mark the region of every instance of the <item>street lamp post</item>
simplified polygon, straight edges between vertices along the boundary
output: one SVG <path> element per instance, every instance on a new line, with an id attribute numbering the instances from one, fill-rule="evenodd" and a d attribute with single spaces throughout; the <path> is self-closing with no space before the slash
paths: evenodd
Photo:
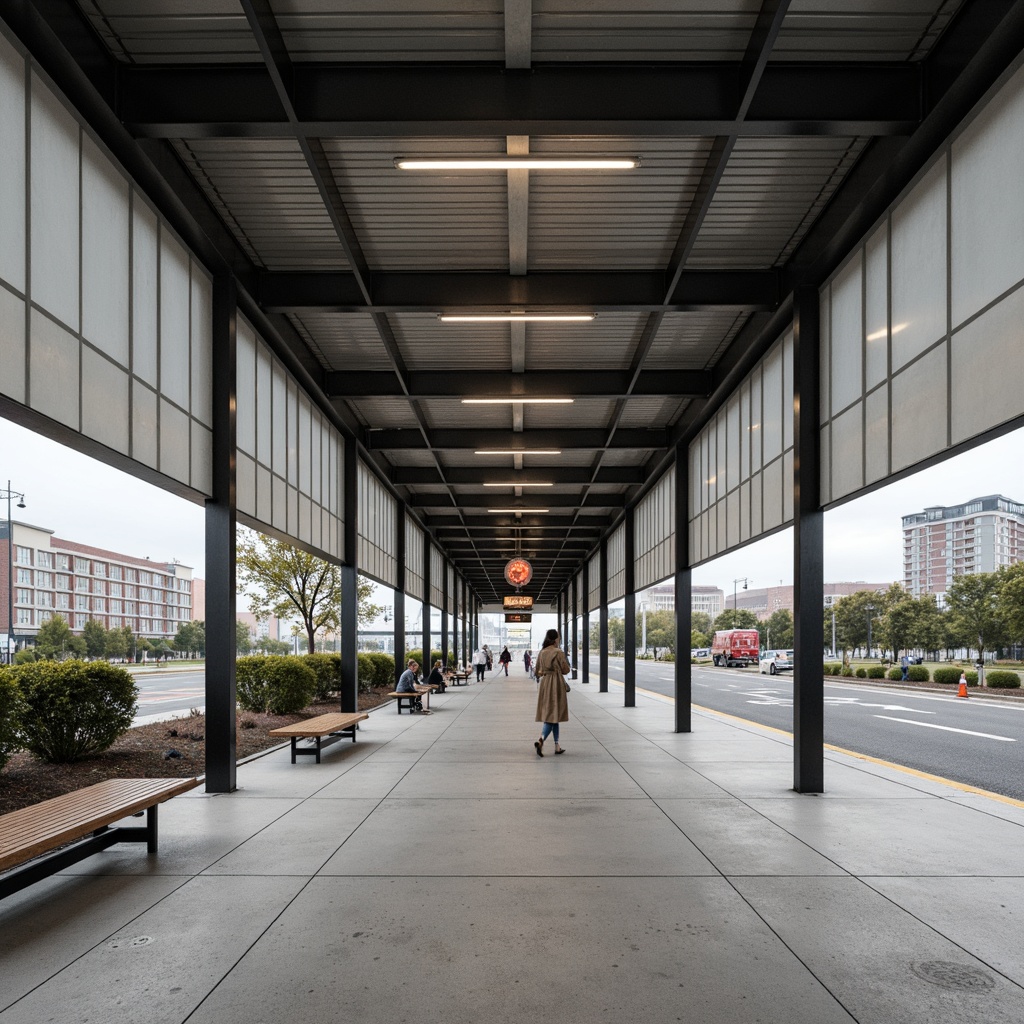
<path id="1" fill-rule="evenodd" d="M 0 497 L 5 497 L 7 502 L 8 571 L 8 622 L 6 650 L 6 661 L 9 665 L 13 660 L 13 644 L 14 632 L 13 609 L 13 591 L 14 587 L 13 570 L 13 549 L 13 529 L 11 505 L 12 498 L 19 498 L 17 508 L 25 508 L 25 495 L 20 492 L 14 492 L 11 488 L 11 483 L 8 479 L 7 489 Z"/>
<path id="2" fill-rule="evenodd" d="M 743 589 L 747 591 L 749 582 L 752 581 L 748 578 L 745 577 L 741 578 L 733 579 L 734 587 L 734 613 L 738 607 L 738 601 L 737 584 L 741 582 L 743 583 Z"/>

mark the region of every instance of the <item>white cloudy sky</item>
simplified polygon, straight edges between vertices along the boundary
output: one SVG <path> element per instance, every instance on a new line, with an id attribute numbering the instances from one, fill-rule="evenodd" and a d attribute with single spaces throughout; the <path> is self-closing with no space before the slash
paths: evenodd
<path id="1" fill-rule="evenodd" d="M 62 537 L 158 560 L 175 558 L 204 575 L 204 527 L 202 507 L 173 496 L 0 418 L 0 489 L 10 480 L 12 489 L 26 493 L 27 509 L 15 511 L 15 519 L 52 530 Z M 901 516 L 934 505 L 956 504 L 979 495 L 998 493 L 1024 501 L 1024 459 L 1020 458 L 1024 431 L 1017 431 L 826 514 L 825 576 L 828 581 L 884 582 L 902 578 Z M 786 531 L 694 570 L 694 583 L 717 585 L 729 593 L 736 577 L 749 577 L 753 588 L 792 582 L 791 531 Z"/>

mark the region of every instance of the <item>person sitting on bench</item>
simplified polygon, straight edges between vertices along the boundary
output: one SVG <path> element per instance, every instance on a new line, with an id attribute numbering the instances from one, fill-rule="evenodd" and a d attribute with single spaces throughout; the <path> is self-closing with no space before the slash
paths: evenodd
<path id="1" fill-rule="evenodd" d="M 425 714 L 429 714 L 429 698 L 430 688 L 417 685 L 417 673 L 420 665 L 413 658 L 407 662 L 407 668 L 400 677 L 395 692 L 399 693 L 408 693 L 427 694 L 427 707 L 423 706 L 422 699 L 417 699 L 415 703 L 416 710 Z"/>
<path id="2" fill-rule="evenodd" d="M 442 669 L 442 661 L 439 659 L 434 662 L 432 670 L 426 681 L 426 685 L 434 687 L 438 693 L 444 693 L 446 688 L 446 676 Z"/>

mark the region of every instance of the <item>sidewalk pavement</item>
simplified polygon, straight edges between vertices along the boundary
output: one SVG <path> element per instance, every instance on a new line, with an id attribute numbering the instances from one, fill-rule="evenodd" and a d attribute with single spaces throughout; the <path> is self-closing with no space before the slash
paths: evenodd
<path id="1" fill-rule="evenodd" d="M 697 710 L 692 734 L 672 734 L 669 703 L 639 694 L 636 709 L 621 708 L 622 692 L 574 682 L 562 757 L 535 755 L 535 683 L 515 672 L 437 696 L 431 717 L 376 710 L 363 725 L 357 743 L 333 745 L 320 763 L 291 764 L 285 748 L 240 767 L 236 794 L 208 796 L 197 790 L 163 805 L 159 854 L 117 846 L 0 903 L 0 1022 L 252 1024 L 305 1021 L 575 1024 L 631 1021 L 706 1024 L 929 1024 L 1024 1021 L 1024 808 L 865 759 L 827 752 L 825 796 L 792 793 L 792 748 L 787 735 Z"/>

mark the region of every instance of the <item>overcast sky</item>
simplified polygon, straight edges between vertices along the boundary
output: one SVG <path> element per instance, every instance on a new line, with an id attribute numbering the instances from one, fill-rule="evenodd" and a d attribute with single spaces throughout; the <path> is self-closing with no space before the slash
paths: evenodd
<path id="1" fill-rule="evenodd" d="M 26 493 L 26 509 L 13 509 L 14 519 L 52 530 L 60 537 L 158 560 L 175 558 L 204 575 L 204 524 L 202 507 L 169 494 L 0 418 L 0 489 L 10 478 L 12 489 Z M 999 493 L 1024 502 L 1024 431 L 1017 431 L 826 514 L 825 523 L 825 575 L 827 581 L 888 582 L 902 578 L 901 516 L 934 505 L 953 505 L 984 494 Z M 751 588 L 792 583 L 792 533 L 788 530 L 694 570 L 694 583 L 716 585 L 730 593 L 735 579 L 749 576 Z"/>

